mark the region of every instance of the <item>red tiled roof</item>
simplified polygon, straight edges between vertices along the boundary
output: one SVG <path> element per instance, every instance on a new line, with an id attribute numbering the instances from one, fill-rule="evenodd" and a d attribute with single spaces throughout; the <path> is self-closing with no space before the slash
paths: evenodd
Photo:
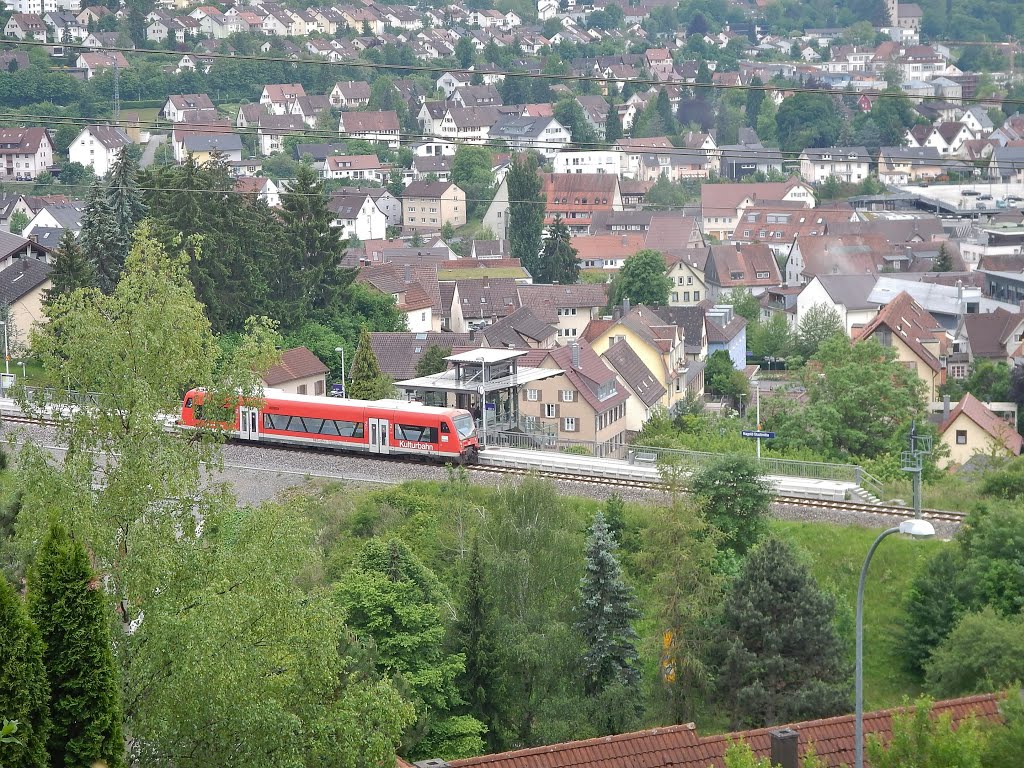
<path id="1" fill-rule="evenodd" d="M 857 341 L 868 339 L 882 326 L 888 328 L 892 335 L 898 338 L 911 349 L 918 358 L 936 372 L 942 371 L 942 363 L 934 353 L 925 346 L 935 340 L 936 334 L 942 332 L 940 324 L 904 290 L 898 295 L 878 312 L 880 313 L 858 334 Z M 943 346 L 940 339 L 940 353 Z"/>
<path id="2" fill-rule="evenodd" d="M 723 768 L 725 750 L 735 741 L 744 740 L 758 756 L 770 757 L 770 732 L 786 727 L 797 731 L 801 756 L 813 742 L 815 752 L 827 768 L 852 765 L 854 761 L 854 715 L 843 716 L 733 733 L 700 737 L 692 723 L 477 757 L 450 761 L 451 768 L 475 768 L 480 765 L 498 768 L 666 768 Z M 972 715 L 984 720 L 997 722 L 1002 720 L 999 710 L 1000 694 L 984 694 L 936 703 L 932 712 L 937 715 L 949 714 L 955 725 Z M 892 716 L 903 708 L 865 713 L 864 732 L 887 739 L 891 734 Z"/>
<path id="3" fill-rule="evenodd" d="M 939 428 L 940 434 L 944 434 L 954 423 L 961 414 L 967 417 L 994 439 L 1000 441 L 1008 451 L 1015 455 L 1019 455 L 1024 445 L 1024 439 L 1013 426 L 999 417 L 970 393 L 966 393 Z"/>
<path id="4" fill-rule="evenodd" d="M 263 379 L 267 386 L 273 387 L 286 382 L 304 378 L 326 374 L 330 369 L 305 347 L 299 347 L 282 352 L 280 363 L 270 368 L 264 376 Z"/>

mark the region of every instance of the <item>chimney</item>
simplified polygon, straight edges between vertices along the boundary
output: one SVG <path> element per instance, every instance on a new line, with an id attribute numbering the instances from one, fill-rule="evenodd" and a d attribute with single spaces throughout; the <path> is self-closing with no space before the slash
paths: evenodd
<path id="1" fill-rule="evenodd" d="M 573 368 L 578 369 L 580 368 L 580 346 L 577 342 L 573 342 L 571 346 L 572 364 Z"/>
<path id="2" fill-rule="evenodd" d="M 798 746 L 799 736 L 798 732 L 790 728 L 784 728 L 770 731 L 770 762 L 773 767 L 786 768 L 799 768 L 798 753 Z"/>
<path id="3" fill-rule="evenodd" d="M 476 330 L 472 327 L 469 331 L 469 341 L 473 343 L 476 339 Z"/>
<path id="4" fill-rule="evenodd" d="M 482 283 L 484 288 L 489 288 L 489 277 L 485 275 L 483 278 Z"/>
<path id="5" fill-rule="evenodd" d="M 628 297 L 623 299 L 622 304 L 622 310 L 623 316 L 629 314 L 630 310 L 630 302 Z"/>
<path id="6" fill-rule="evenodd" d="M 411 265 L 404 265 L 404 282 L 408 283 L 412 281 L 412 274 Z"/>
<path id="7" fill-rule="evenodd" d="M 951 407 L 951 402 L 949 394 L 943 396 L 943 423 L 949 418 Z"/>

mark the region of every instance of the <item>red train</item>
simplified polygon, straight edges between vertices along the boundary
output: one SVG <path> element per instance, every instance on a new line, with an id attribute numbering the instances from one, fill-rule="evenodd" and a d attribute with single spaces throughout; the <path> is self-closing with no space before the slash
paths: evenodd
<path id="1" fill-rule="evenodd" d="M 317 446 L 382 455 L 398 454 L 422 456 L 461 463 L 475 463 L 479 447 L 474 421 L 470 413 L 462 409 L 432 407 L 395 400 L 365 401 L 293 394 L 267 389 L 260 408 L 240 404 L 236 409 L 234 422 L 220 424 L 240 440 L 302 446 Z M 203 406 L 207 391 L 199 387 L 185 394 L 179 425 L 185 429 L 217 425 L 203 416 Z"/>

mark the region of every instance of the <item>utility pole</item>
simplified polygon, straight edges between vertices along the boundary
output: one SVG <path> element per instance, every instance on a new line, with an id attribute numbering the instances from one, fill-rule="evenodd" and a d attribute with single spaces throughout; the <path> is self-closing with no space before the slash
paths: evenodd
<path id="1" fill-rule="evenodd" d="M 932 452 L 932 437 L 918 434 L 916 428 L 916 421 L 913 421 L 909 437 L 909 450 L 901 452 L 901 460 L 902 470 L 913 474 L 913 505 L 915 518 L 920 519 L 922 514 L 922 476 L 924 456 Z"/>
<path id="2" fill-rule="evenodd" d="M 120 111 L 119 73 L 119 69 L 116 50 L 113 54 L 113 121 L 115 125 L 118 123 Z"/>

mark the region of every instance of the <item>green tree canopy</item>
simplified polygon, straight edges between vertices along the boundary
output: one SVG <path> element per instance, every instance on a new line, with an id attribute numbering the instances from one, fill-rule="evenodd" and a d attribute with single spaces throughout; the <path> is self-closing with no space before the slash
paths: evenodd
<path id="1" fill-rule="evenodd" d="M 376 356 L 371 346 L 369 330 L 365 326 L 360 333 L 358 345 L 349 370 L 350 383 L 346 388 L 347 394 L 350 398 L 365 400 L 374 400 L 387 397 L 392 389 L 391 380 L 381 372 Z"/>
<path id="2" fill-rule="evenodd" d="M 4 649 L 3 662 L 0 666 L 0 708 L 4 721 L 17 721 L 17 731 L 13 738 L 0 743 L 0 760 L 5 768 L 47 768 L 49 761 L 46 748 L 50 727 L 49 704 L 49 690 L 43 660 L 44 647 L 38 631 L 29 618 L 23 603 L 5 578 L 0 577 L 0 646 Z"/>
<path id="3" fill-rule="evenodd" d="M 576 250 L 572 243 L 571 233 L 561 217 L 557 217 L 548 229 L 538 266 L 539 272 L 533 274 L 534 282 L 552 284 L 550 283 L 571 284 L 577 282 L 580 269 Z"/>
<path id="4" fill-rule="evenodd" d="M 522 265 L 533 275 L 538 266 L 539 256 L 542 249 L 542 236 L 544 216 L 544 198 L 542 192 L 542 183 L 536 158 L 531 152 L 515 156 L 506 177 L 509 203 L 507 227 L 511 257 L 520 259 Z"/>
<path id="5" fill-rule="evenodd" d="M 800 354 L 806 359 L 814 356 L 823 343 L 834 338 L 845 337 L 845 329 L 840 316 L 835 308 L 823 303 L 814 305 L 808 309 L 800 320 L 797 330 L 797 343 Z"/>
<path id="6" fill-rule="evenodd" d="M 707 520 L 722 533 L 721 544 L 741 556 L 754 546 L 767 531 L 767 520 L 774 495 L 770 484 L 762 473 L 756 461 L 750 457 L 735 454 L 725 456 L 693 474 L 689 488 L 691 494 L 703 501 L 702 507 Z"/>
<path id="7" fill-rule="evenodd" d="M 965 614 L 957 623 L 950 634 L 936 647 L 927 665 L 926 676 L 929 689 L 936 696 L 947 698 L 1005 688 L 1024 679 L 1024 615 L 1001 616 L 990 606 L 985 606 L 981 611 Z"/>
<path id="8" fill-rule="evenodd" d="M 468 218 L 479 218 L 487 207 L 494 195 L 494 176 L 492 172 L 492 153 L 486 146 L 462 144 L 457 149 L 453 158 L 451 176 L 452 182 L 459 186 L 466 194 Z"/>
<path id="9" fill-rule="evenodd" d="M 892 738 L 886 743 L 874 735 L 867 735 L 866 756 L 873 768 L 901 768 L 912 765 L 916 768 L 946 768 L 952 766 L 959 768 L 989 768 L 982 760 L 986 739 L 981 727 L 975 718 L 964 718 L 953 729 L 951 713 L 933 716 L 931 701 L 922 698 L 917 701 L 911 711 L 892 715 Z"/>
<path id="10" fill-rule="evenodd" d="M 791 548 L 777 539 L 767 539 L 750 554 L 726 601 L 724 613 L 725 646 L 718 684 L 734 725 L 757 727 L 782 722 L 830 716 L 850 711 L 851 671 L 845 659 L 845 649 L 834 625 L 835 609 L 833 600 L 819 586 Z"/>
<path id="11" fill-rule="evenodd" d="M 80 288 L 94 287 L 96 281 L 95 266 L 86 256 L 73 232 L 69 229 L 62 236 L 55 257 L 53 268 L 50 274 L 51 286 L 45 293 L 44 302 L 49 304 L 59 297 L 70 293 Z"/>
<path id="12" fill-rule="evenodd" d="M 658 250 L 644 249 L 627 258 L 622 267 L 614 277 L 611 284 L 610 295 L 612 305 L 620 304 L 627 298 L 632 304 L 663 305 L 667 304 L 672 285 L 671 279 L 667 274 L 667 266 L 663 255 Z"/>
<path id="13" fill-rule="evenodd" d="M 832 97 L 826 94 L 799 91 L 784 100 L 778 108 L 775 119 L 779 146 L 785 152 L 800 152 L 807 147 L 834 147 L 841 131 L 842 123 Z"/>
<path id="14" fill-rule="evenodd" d="M 447 361 L 444 359 L 451 354 L 451 348 L 437 345 L 431 345 L 423 354 L 417 363 L 416 370 L 416 376 L 426 376 L 442 372 L 447 368 Z"/>
<path id="15" fill-rule="evenodd" d="M 61 768 L 100 763 L 115 768 L 124 765 L 124 746 L 119 678 L 114 664 L 108 607 L 83 545 L 72 539 L 63 525 L 54 522 L 40 547 L 30 573 L 28 597 L 30 614 L 39 629 L 45 650 L 43 655 L 50 691 L 51 728 L 47 742 L 51 766 Z"/>

